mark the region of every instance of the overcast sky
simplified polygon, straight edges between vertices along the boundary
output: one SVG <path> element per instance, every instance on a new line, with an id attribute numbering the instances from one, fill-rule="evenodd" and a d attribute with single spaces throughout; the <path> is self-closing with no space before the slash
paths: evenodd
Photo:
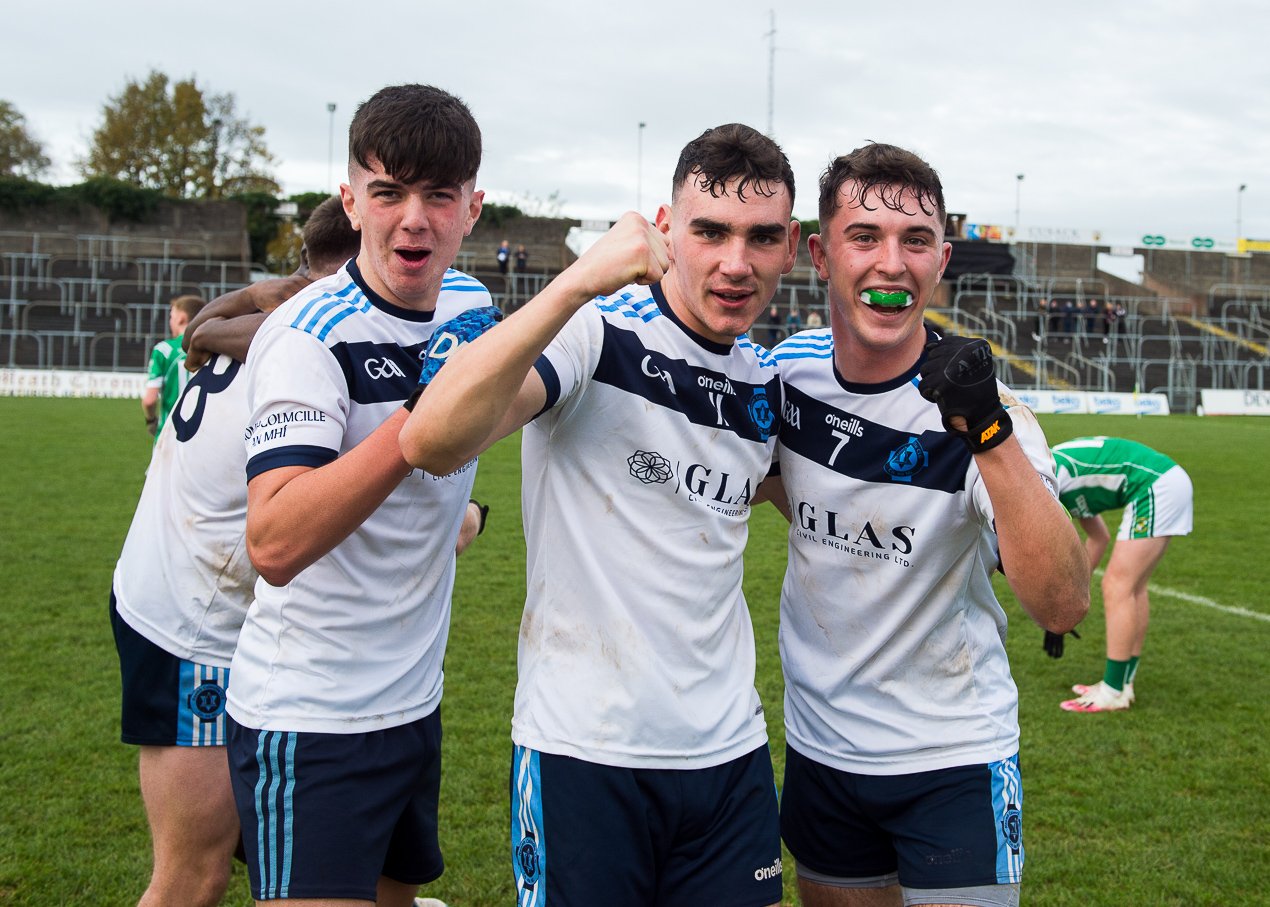
<path id="1" fill-rule="evenodd" d="M 234 93 L 240 114 L 264 128 L 285 193 L 334 188 L 342 170 L 348 122 L 357 104 L 383 85 L 414 81 L 436 84 L 466 99 L 483 128 L 485 155 L 478 183 L 491 199 L 532 209 L 556 196 L 566 217 L 611 219 L 636 206 L 649 217 L 666 197 L 678 150 L 706 127 L 734 121 L 769 127 L 769 17 L 775 12 L 773 132 L 791 159 L 798 183 L 796 216 L 816 216 L 816 182 L 828 159 L 873 139 L 902 145 L 923 154 L 943 177 L 948 208 L 982 222 L 1022 226 L 1101 232 L 1104 242 L 1137 243 L 1145 233 L 1233 240 L 1240 214 L 1244 236 L 1270 239 L 1270 3 L 1103 0 L 1038 5 L 990 0 L 975 3 L 733 0 L 708 3 L 659 0 L 618 4 L 548 0 L 512 4 L 483 0 L 278 3 L 228 0 L 209 5 L 70 0 L 52 5 L 15 3 L 4 14 L 5 53 L 0 54 L 0 97 L 15 104 L 54 161 L 53 182 L 78 182 L 76 169 L 107 98 L 157 68 L 175 79 L 193 76 L 205 91 Z M 334 181 L 328 181 L 329 103 L 334 103 Z"/>

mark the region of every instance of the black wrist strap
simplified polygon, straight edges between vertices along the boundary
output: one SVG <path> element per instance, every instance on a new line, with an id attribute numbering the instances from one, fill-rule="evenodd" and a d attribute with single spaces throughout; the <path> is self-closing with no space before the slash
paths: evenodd
<path id="1" fill-rule="evenodd" d="M 422 386 L 416 388 L 414 392 L 403 402 L 403 407 L 408 411 L 413 411 L 424 389 Z"/>
<path id="2" fill-rule="evenodd" d="M 487 505 L 483 505 L 474 498 L 470 498 L 469 503 L 476 506 L 480 516 L 480 520 L 477 535 L 481 534 L 485 531 L 489 508 Z"/>
<path id="3" fill-rule="evenodd" d="M 962 436 L 972 454 L 990 450 L 1006 440 L 1013 433 L 1012 421 L 1007 411 L 1002 406 L 994 413 L 989 415 L 976 425 L 968 426 L 967 430 Z"/>

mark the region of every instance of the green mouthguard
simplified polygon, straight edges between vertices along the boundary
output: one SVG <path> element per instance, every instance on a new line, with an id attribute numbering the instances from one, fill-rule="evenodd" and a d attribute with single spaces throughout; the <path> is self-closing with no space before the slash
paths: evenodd
<path id="1" fill-rule="evenodd" d="M 862 292 L 860 298 L 863 303 L 887 307 L 905 307 L 911 304 L 913 300 L 911 294 L 905 291 L 886 292 L 870 289 Z"/>

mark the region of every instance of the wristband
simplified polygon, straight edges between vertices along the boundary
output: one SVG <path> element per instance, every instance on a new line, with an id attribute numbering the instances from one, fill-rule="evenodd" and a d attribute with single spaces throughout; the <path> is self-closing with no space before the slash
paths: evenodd
<path id="1" fill-rule="evenodd" d="M 479 526 L 477 532 L 478 536 L 485 531 L 488 514 L 490 509 L 488 505 L 483 505 L 474 498 L 470 498 L 468 503 L 476 506 L 478 510 L 480 518 Z"/>
<path id="2" fill-rule="evenodd" d="M 422 386 L 416 388 L 411 394 L 403 403 L 403 408 L 412 413 L 424 389 Z"/>

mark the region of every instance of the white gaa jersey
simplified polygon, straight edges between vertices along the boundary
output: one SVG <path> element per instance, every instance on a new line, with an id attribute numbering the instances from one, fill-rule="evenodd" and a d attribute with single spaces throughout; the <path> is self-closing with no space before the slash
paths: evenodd
<path id="1" fill-rule="evenodd" d="M 456 540 L 477 467 L 474 460 L 447 477 L 414 470 L 355 532 L 282 588 L 259 579 L 233 660 L 227 710 L 238 723 L 257 729 L 344 733 L 365 732 L 405 724 L 432 713 L 442 695 L 442 662 L 448 631 Z M 421 370 L 420 357 L 435 328 L 467 309 L 492 304 L 488 292 L 478 281 L 453 269 L 446 273 L 435 313 L 409 311 L 388 303 L 368 288 L 352 260 L 336 274 L 314 283 L 273 312 L 254 340 L 247 370 L 250 423 L 246 431 L 247 478 L 281 466 L 324 466 L 357 445 L 387 419 L 414 390 Z"/>
<path id="2" fill-rule="evenodd" d="M 780 647 L 786 686 L 785 715 L 787 739 L 801 754 L 838 770 L 877 775 L 903 774 L 1004 759 L 1018 752 L 1017 693 L 1005 652 L 1006 618 L 992 591 L 991 575 L 999 560 L 991 503 L 973 458 L 960 438 L 944 429 L 937 406 L 920 397 L 918 367 L 885 384 L 865 385 L 844 382 L 833 366 L 830 329 L 800 332 L 774 348 L 784 384 L 785 404 L 778 449 L 779 469 L 792 511 L 787 572 L 782 589 Z M 1056 487 L 1050 454 L 1035 416 L 999 385 L 1020 443 L 1051 491 Z"/>
<path id="3" fill-rule="evenodd" d="M 548 408 L 523 430 L 523 482 L 528 590 L 519 643 L 519 674 L 513 723 L 514 742 L 533 749 L 615 766 L 694 769 L 725 763 L 766 743 L 766 727 L 754 683 L 755 654 L 751 622 L 742 591 L 742 559 L 751 499 L 768 470 L 774 445 L 780 388 L 771 356 L 744 337 L 724 346 L 692 334 L 675 318 L 658 287 L 632 287 L 587 305 L 572 318 L 536 364 L 548 388 Z"/>
<path id="4" fill-rule="evenodd" d="M 180 659 L 222 668 L 229 667 L 242 621 L 249 605 L 256 574 L 249 561 L 244 540 L 246 504 L 245 454 L 241 437 L 248 418 L 243 364 L 221 354 L 202 368 L 188 382 L 157 439 L 140 498 L 114 574 L 113 588 L 120 616 L 143 637 Z"/>

